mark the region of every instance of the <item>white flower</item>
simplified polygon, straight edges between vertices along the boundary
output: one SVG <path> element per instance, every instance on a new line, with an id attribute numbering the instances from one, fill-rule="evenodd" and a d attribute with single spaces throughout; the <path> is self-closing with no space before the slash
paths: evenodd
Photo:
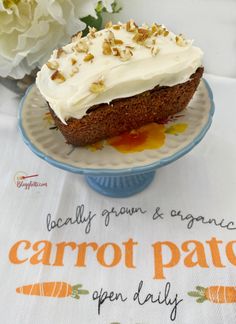
<path id="1" fill-rule="evenodd" d="M 98 2 L 97 0 L 10 0 L 0 0 L 0 76 L 10 76 L 14 78 L 21 78 L 26 74 L 30 73 L 34 68 L 43 64 L 50 56 L 54 48 L 59 47 L 69 41 L 71 36 L 80 30 L 85 29 L 85 24 L 79 19 L 90 15 L 96 18 L 96 13 L 95 9 Z M 103 0 L 102 2 L 108 12 L 112 11 L 111 3 L 115 1 Z"/>
<path id="2" fill-rule="evenodd" d="M 114 2 L 114 0 L 102 0 L 102 3 L 104 7 L 105 7 L 108 12 L 112 12 L 113 10 L 112 9 L 112 5 Z"/>

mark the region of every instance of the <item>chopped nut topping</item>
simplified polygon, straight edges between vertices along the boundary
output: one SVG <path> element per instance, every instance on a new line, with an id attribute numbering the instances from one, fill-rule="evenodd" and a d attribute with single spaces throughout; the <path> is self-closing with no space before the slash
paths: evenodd
<path id="1" fill-rule="evenodd" d="M 159 28 L 157 34 L 159 35 L 163 35 L 165 31 L 165 28 L 161 27 L 163 26 L 158 26 Z"/>
<path id="2" fill-rule="evenodd" d="M 135 47 L 130 45 L 126 45 L 125 47 L 132 50 L 136 48 Z"/>
<path id="3" fill-rule="evenodd" d="M 122 45 L 123 43 L 123 41 L 119 39 L 114 39 L 114 44 L 117 45 Z"/>
<path id="4" fill-rule="evenodd" d="M 118 56 L 119 57 L 121 61 L 128 61 L 133 55 L 132 51 L 128 48 L 126 46 L 125 50 L 122 50 L 116 47 L 112 49 L 113 53 L 114 56 Z"/>
<path id="5" fill-rule="evenodd" d="M 90 36 L 92 38 L 96 38 L 96 35 L 95 34 L 97 31 L 95 27 L 90 27 L 89 25 L 89 32 L 88 36 Z"/>
<path id="6" fill-rule="evenodd" d="M 72 42 L 75 42 L 80 40 L 82 36 L 82 32 L 77 32 L 79 33 L 74 34 L 71 39 Z"/>
<path id="7" fill-rule="evenodd" d="M 113 32 L 109 30 L 108 33 L 108 41 L 109 41 L 113 42 L 115 38 L 114 33 Z"/>
<path id="8" fill-rule="evenodd" d="M 59 66 L 58 62 L 56 61 L 50 61 L 46 63 L 47 67 L 52 70 L 57 70 Z"/>
<path id="9" fill-rule="evenodd" d="M 63 56 L 67 53 L 61 48 L 60 47 L 57 51 L 56 57 L 59 58 L 62 56 Z"/>
<path id="10" fill-rule="evenodd" d="M 112 21 L 110 21 L 106 23 L 105 28 L 106 29 L 108 29 L 112 27 L 113 26 Z"/>
<path id="11" fill-rule="evenodd" d="M 91 84 L 90 89 L 89 87 L 90 92 L 97 94 L 101 93 L 105 91 L 105 86 L 104 81 L 105 80 L 102 79 L 98 80 L 98 81 Z"/>
<path id="12" fill-rule="evenodd" d="M 153 34 L 157 32 L 158 30 L 158 25 L 155 23 L 154 23 L 151 28 Z"/>
<path id="13" fill-rule="evenodd" d="M 77 63 L 77 60 L 74 58 L 71 59 L 71 64 L 74 65 Z"/>
<path id="14" fill-rule="evenodd" d="M 129 20 L 126 24 L 126 30 L 129 32 L 134 32 L 137 28 L 138 27 L 135 23 L 133 19 Z"/>
<path id="15" fill-rule="evenodd" d="M 126 48 L 126 49 L 121 51 L 120 56 L 120 60 L 122 61 L 126 61 L 130 60 L 133 55 L 132 51 L 130 49 Z"/>
<path id="16" fill-rule="evenodd" d="M 138 28 L 138 32 L 142 34 L 148 34 L 148 29 L 144 28 Z"/>
<path id="17" fill-rule="evenodd" d="M 88 29 L 89 27 L 89 33 L 93 33 L 97 32 L 97 29 L 94 27 L 89 26 Z"/>
<path id="18" fill-rule="evenodd" d="M 151 30 L 153 35 L 155 36 L 159 36 L 163 35 L 165 38 L 169 33 L 169 32 L 166 28 L 161 25 L 153 24 Z"/>
<path id="19" fill-rule="evenodd" d="M 165 37 L 169 35 L 169 31 L 167 30 L 165 30 L 163 36 Z"/>
<path id="20" fill-rule="evenodd" d="M 115 37 L 113 32 L 109 30 L 107 33 L 107 39 L 105 39 L 105 42 L 108 42 L 110 46 L 114 46 L 115 44 Z"/>
<path id="21" fill-rule="evenodd" d="M 120 30 L 121 26 L 119 25 L 114 25 L 111 27 L 115 30 Z"/>
<path id="22" fill-rule="evenodd" d="M 120 49 L 116 47 L 114 48 L 112 48 L 113 57 L 114 56 L 120 56 Z"/>
<path id="23" fill-rule="evenodd" d="M 89 53 L 84 57 L 84 61 L 87 62 L 91 61 L 94 57 L 94 55 L 90 53 Z"/>
<path id="24" fill-rule="evenodd" d="M 175 40 L 177 45 L 181 47 L 183 47 L 187 45 L 187 42 L 186 41 L 181 34 L 177 36 L 176 35 Z"/>
<path id="25" fill-rule="evenodd" d="M 112 51 L 110 43 L 106 40 L 104 40 L 103 45 L 103 54 L 106 55 L 111 55 L 112 53 Z"/>
<path id="26" fill-rule="evenodd" d="M 87 53 L 89 49 L 88 43 L 83 39 L 81 39 L 80 42 L 77 43 L 74 48 L 77 52 L 82 53 Z"/>
<path id="27" fill-rule="evenodd" d="M 71 71 L 70 76 L 72 77 L 77 73 L 79 72 L 79 67 L 77 66 L 73 66 Z"/>
<path id="28" fill-rule="evenodd" d="M 57 82 L 58 83 L 62 83 L 66 80 L 62 73 L 57 70 L 51 75 L 51 78 L 52 80 Z"/>
<path id="29" fill-rule="evenodd" d="M 150 37 L 149 32 L 148 30 L 139 28 L 137 33 L 134 35 L 133 40 L 137 43 L 141 45 L 144 45 L 145 41 L 146 41 L 146 39 Z"/>
<path id="30" fill-rule="evenodd" d="M 160 49 L 155 46 L 154 45 L 151 49 L 151 52 L 152 56 L 156 56 L 160 51 Z"/>

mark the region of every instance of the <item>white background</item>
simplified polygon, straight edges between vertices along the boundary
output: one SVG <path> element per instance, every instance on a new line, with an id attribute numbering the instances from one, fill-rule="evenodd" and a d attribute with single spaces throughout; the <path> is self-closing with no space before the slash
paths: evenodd
<path id="1" fill-rule="evenodd" d="M 159 0 L 120 0 L 124 9 L 112 19 L 117 19 L 122 21 L 126 21 L 133 17 L 139 23 L 145 22 L 150 23 L 154 22 L 162 23 L 175 32 L 184 34 L 187 37 L 195 40 L 195 44 L 203 49 L 205 56 L 204 63 L 206 72 L 213 74 L 236 78 L 236 0 Z"/>

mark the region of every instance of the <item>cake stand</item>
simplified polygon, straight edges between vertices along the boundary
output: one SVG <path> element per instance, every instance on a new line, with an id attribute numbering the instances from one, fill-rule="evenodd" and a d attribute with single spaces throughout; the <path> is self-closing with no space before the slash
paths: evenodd
<path id="1" fill-rule="evenodd" d="M 106 143 L 97 149 L 95 147 L 77 148 L 65 143 L 65 139 L 53 124 L 49 114 L 47 105 L 34 84 L 29 88 L 21 102 L 18 117 L 19 129 L 24 141 L 33 152 L 42 159 L 56 167 L 71 172 L 85 175 L 88 184 L 95 190 L 102 194 L 113 197 L 127 197 L 135 194 L 143 190 L 150 184 L 154 177 L 156 169 L 164 166 L 178 159 L 187 153 L 197 145 L 205 135 L 211 124 L 214 111 L 214 105 L 212 92 L 207 82 L 202 80 L 194 96 L 185 110 L 165 122 L 163 135 L 165 139 L 161 147 L 153 149 L 145 149 L 138 152 L 122 153 L 112 146 Z M 175 125 L 185 125 L 185 131 L 178 132 L 172 131 L 179 128 Z"/>

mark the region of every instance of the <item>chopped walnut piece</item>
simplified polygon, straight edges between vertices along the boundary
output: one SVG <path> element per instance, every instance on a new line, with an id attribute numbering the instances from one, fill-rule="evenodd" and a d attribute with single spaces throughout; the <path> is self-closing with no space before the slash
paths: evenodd
<path id="1" fill-rule="evenodd" d="M 111 27 L 115 30 L 120 30 L 121 29 L 121 25 L 114 25 Z"/>
<path id="2" fill-rule="evenodd" d="M 75 58 L 71 58 L 71 64 L 74 65 L 78 62 L 77 61 Z"/>
<path id="3" fill-rule="evenodd" d="M 103 45 L 102 49 L 103 47 L 103 54 L 106 55 L 111 55 L 112 53 L 112 51 L 110 43 L 106 40 L 104 40 Z"/>
<path id="4" fill-rule="evenodd" d="M 56 57 L 59 58 L 62 56 L 63 56 L 67 53 L 61 48 L 59 48 L 58 50 L 57 48 L 57 52 Z"/>
<path id="5" fill-rule="evenodd" d="M 159 35 L 163 35 L 165 31 L 165 28 L 161 27 L 163 26 L 158 26 L 159 28 L 157 34 Z"/>
<path id="6" fill-rule="evenodd" d="M 138 28 L 138 33 L 143 34 L 141 35 L 145 35 L 145 37 L 149 38 L 151 35 L 151 33 L 149 29 L 142 28 Z"/>
<path id="7" fill-rule="evenodd" d="M 117 45 L 122 45 L 123 43 L 123 41 L 119 39 L 114 39 L 114 44 Z"/>
<path id="8" fill-rule="evenodd" d="M 91 61 L 94 57 L 95 56 L 91 53 L 88 53 L 84 58 L 83 60 L 86 62 L 87 62 Z"/>
<path id="9" fill-rule="evenodd" d="M 187 43 L 183 36 L 181 34 L 177 36 L 176 35 L 175 40 L 177 45 L 181 47 L 183 47 L 187 45 Z"/>
<path id="10" fill-rule="evenodd" d="M 158 25 L 155 23 L 154 23 L 151 28 L 153 34 L 157 32 L 158 30 Z"/>
<path id="11" fill-rule="evenodd" d="M 130 60 L 133 55 L 132 51 L 130 49 L 126 48 L 126 49 L 121 51 L 120 54 L 120 60 L 122 61 L 126 61 Z"/>
<path id="12" fill-rule="evenodd" d="M 165 29 L 163 35 L 165 37 L 167 37 L 169 35 L 169 31 Z"/>
<path id="13" fill-rule="evenodd" d="M 128 61 L 133 55 L 132 51 L 128 48 L 127 47 L 123 50 L 120 49 L 116 47 L 112 49 L 113 53 L 113 55 L 119 57 L 121 61 Z"/>
<path id="14" fill-rule="evenodd" d="M 129 20 L 126 24 L 126 30 L 129 32 L 134 32 L 137 28 L 138 27 L 135 23 L 133 19 Z"/>
<path id="15" fill-rule="evenodd" d="M 46 63 L 47 67 L 52 70 L 57 70 L 59 66 L 58 62 L 56 61 L 50 61 Z"/>
<path id="16" fill-rule="evenodd" d="M 105 87 L 104 80 L 102 79 L 98 80 L 97 82 L 93 82 L 90 87 L 89 89 L 90 91 L 91 92 L 95 94 L 97 94 L 101 93 L 105 91 Z"/>
<path id="17" fill-rule="evenodd" d="M 96 38 L 95 32 L 96 34 L 97 30 L 95 27 L 90 27 L 89 25 L 89 31 L 88 36 L 90 36 L 92 38 Z"/>
<path id="18" fill-rule="evenodd" d="M 160 49 L 158 47 L 154 46 L 152 47 L 151 48 L 151 52 L 152 56 L 156 56 L 160 51 Z"/>
<path id="19" fill-rule="evenodd" d="M 81 39 L 80 42 L 77 43 L 74 48 L 77 52 L 82 53 L 87 53 L 89 49 L 89 46 L 87 42 L 83 39 Z"/>
<path id="20" fill-rule="evenodd" d="M 109 30 L 107 33 L 108 35 L 107 39 L 109 39 L 107 40 L 113 42 L 115 38 L 114 33 L 113 32 Z"/>
<path id="21" fill-rule="evenodd" d="M 120 49 L 116 47 L 114 47 L 113 49 L 112 47 L 112 52 L 113 56 L 120 56 Z"/>
<path id="22" fill-rule="evenodd" d="M 135 47 L 130 45 L 126 45 L 125 47 L 132 50 L 136 48 Z"/>
<path id="23" fill-rule="evenodd" d="M 77 66 L 73 66 L 71 71 L 70 76 L 72 77 L 79 72 L 79 67 Z"/>
<path id="24" fill-rule="evenodd" d="M 77 32 L 79 33 L 74 34 L 71 39 L 72 42 L 75 42 L 80 40 L 82 36 L 82 32 Z"/>
<path id="25" fill-rule="evenodd" d="M 106 23 L 105 28 L 106 29 L 108 29 L 112 27 L 113 26 L 112 21 L 110 21 Z"/>
<path id="26" fill-rule="evenodd" d="M 62 83 L 66 80 L 62 73 L 57 70 L 51 75 L 51 78 L 52 80 L 57 82 L 58 83 Z"/>
<path id="27" fill-rule="evenodd" d="M 146 40 L 150 37 L 149 32 L 148 30 L 144 29 L 138 29 L 138 32 L 134 35 L 133 40 L 137 43 L 141 45 L 144 45 Z"/>
<path id="28" fill-rule="evenodd" d="M 151 30 L 151 31 L 154 36 L 160 36 L 162 35 L 166 37 L 169 33 L 169 32 L 166 28 L 161 25 L 153 24 Z"/>

